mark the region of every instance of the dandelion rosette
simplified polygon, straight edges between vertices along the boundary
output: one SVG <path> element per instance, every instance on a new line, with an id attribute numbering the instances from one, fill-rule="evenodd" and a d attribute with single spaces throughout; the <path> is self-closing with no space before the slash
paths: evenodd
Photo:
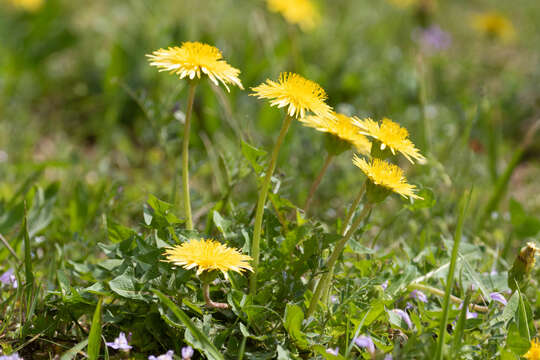
<path id="1" fill-rule="evenodd" d="M 525 358 L 529 360 L 540 360 L 540 341 L 537 339 L 533 339 L 531 342 L 531 346 L 527 353 L 522 356 Z"/>
<path id="2" fill-rule="evenodd" d="M 188 270 L 197 267 L 197 276 L 206 271 L 220 270 L 227 279 L 227 271 L 234 271 L 240 273 L 246 270 L 252 271 L 252 267 L 247 262 L 253 259 L 249 256 L 245 255 L 233 248 L 230 248 L 212 239 L 193 239 L 176 246 L 168 248 L 165 250 L 166 261 L 182 267 Z"/>
<path id="3" fill-rule="evenodd" d="M 320 15 L 314 4 L 309 0 L 267 0 L 267 5 L 270 10 L 281 14 L 289 23 L 298 25 L 305 31 L 315 28 L 320 19 Z"/>
<path id="4" fill-rule="evenodd" d="M 278 81 L 267 80 L 266 82 L 252 89 L 254 93 L 249 95 L 255 96 L 260 99 L 270 99 L 270 106 L 276 106 L 279 108 L 288 107 L 287 112 L 291 117 L 300 118 L 304 118 L 307 112 L 311 112 L 318 116 L 327 118 L 334 119 L 334 115 L 332 109 L 325 101 L 327 96 L 324 90 L 320 85 L 297 74 L 293 73 L 281 73 Z"/>
<path id="5" fill-rule="evenodd" d="M 371 142 L 364 135 L 360 133 L 358 128 L 354 123 L 354 119 L 343 114 L 335 113 L 335 119 L 330 119 L 313 115 L 302 118 L 299 120 L 306 126 L 311 127 L 321 132 L 328 133 L 354 146 L 361 154 L 369 154 L 371 149 Z"/>
<path id="6" fill-rule="evenodd" d="M 409 138 L 409 134 L 407 130 L 395 122 L 387 118 L 383 118 L 380 123 L 368 118 L 361 120 L 356 117 L 355 124 L 361 129 L 360 133 L 373 138 L 380 142 L 379 150 L 383 151 L 388 147 L 394 156 L 397 150 L 402 154 L 413 164 L 413 159 L 421 161 L 425 159 Z M 372 152 L 374 150 L 375 144 L 372 149 Z"/>
<path id="7" fill-rule="evenodd" d="M 352 162 L 365 173 L 371 183 L 388 191 L 394 192 L 404 197 L 421 199 L 414 191 L 416 187 L 414 185 L 408 184 L 402 170 L 397 166 L 380 159 L 376 158 L 368 162 L 366 160 L 355 155 Z M 387 195 L 375 199 L 375 202 L 382 201 Z"/>
<path id="8" fill-rule="evenodd" d="M 479 32 L 485 35 L 485 36 L 505 41 L 511 40 L 515 34 L 515 29 L 512 23 L 508 18 L 503 15 L 496 12 L 489 12 L 487 13 L 479 14 L 474 17 L 472 21 L 472 26 Z"/>
<path id="9" fill-rule="evenodd" d="M 221 51 L 216 47 L 206 44 L 198 42 L 185 42 L 179 47 L 170 47 L 166 49 L 159 49 L 151 54 L 147 55 L 150 61 L 150 65 L 158 67 L 162 71 L 167 71 L 179 75 L 181 80 L 187 77 L 192 80 L 196 77 L 201 79 L 201 73 L 207 75 L 212 82 L 218 86 L 220 81 L 229 92 L 229 83 L 244 89 L 238 76 L 241 72 L 227 63 L 223 58 Z"/>

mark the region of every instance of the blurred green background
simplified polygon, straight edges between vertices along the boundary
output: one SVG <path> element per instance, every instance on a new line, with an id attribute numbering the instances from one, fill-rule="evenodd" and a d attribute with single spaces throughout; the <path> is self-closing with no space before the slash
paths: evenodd
<path id="1" fill-rule="evenodd" d="M 190 41 L 202 41 L 219 47 L 230 64 L 240 69 L 246 92 L 234 88 L 230 94 L 206 84 L 199 89 L 195 105 L 195 126 L 192 136 L 192 187 L 194 208 L 200 218 L 222 196 L 231 182 L 237 185 L 232 195 L 238 202 L 254 200 L 255 183 L 240 164 L 242 140 L 267 149 L 280 126 L 282 114 L 250 96 L 249 88 L 284 71 L 295 71 L 321 84 L 328 91 L 328 102 L 339 111 L 361 117 L 389 117 L 408 128 L 415 143 L 428 155 L 428 164 L 407 175 L 414 182 L 435 191 L 440 212 L 454 205 L 457 194 L 474 184 L 478 214 L 534 121 L 540 117 L 539 19 L 540 6 L 537 0 L 501 1 L 382 1 L 346 0 L 316 1 L 320 17 L 313 29 L 305 31 L 268 9 L 265 1 L 248 0 L 182 1 L 141 0 L 121 1 L 1 0 L 0 7 L 0 197 L 10 198 L 31 175 L 44 184 L 59 180 L 67 203 L 75 196 L 104 197 L 100 205 L 127 222 L 139 212 L 141 202 L 151 193 L 167 201 L 181 202 L 176 193 L 181 126 L 186 97 L 186 85 L 174 76 L 160 73 L 149 66 L 145 55 L 157 49 Z M 323 136 L 296 123 L 287 138 L 278 169 L 284 177 L 280 191 L 295 204 L 303 204 L 310 183 L 324 161 Z M 359 185 L 359 172 L 350 165 L 350 156 L 341 156 L 322 184 L 314 204 L 314 213 L 324 219 L 336 219 Z M 539 169 L 540 140 L 536 135 L 514 171 L 507 189 L 532 214 L 540 210 Z M 478 29 L 478 15 L 498 13 L 508 22 L 493 29 Z M 443 47 L 425 40 L 424 32 L 435 27 L 441 28 L 445 38 Z"/>

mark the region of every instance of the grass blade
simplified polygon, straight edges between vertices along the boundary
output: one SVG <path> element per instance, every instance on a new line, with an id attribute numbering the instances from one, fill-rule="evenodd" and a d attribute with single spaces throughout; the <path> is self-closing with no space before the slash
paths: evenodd
<path id="1" fill-rule="evenodd" d="M 193 335 L 196 340 L 202 345 L 200 349 L 209 359 L 216 360 L 224 360 L 223 356 L 210 340 L 191 320 L 184 311 L 183 311 L 171 301 L 168 297 L 158 290 L 154 289 L 152 291 L 158 296 L 162 303 L 166 305 L 174 314 L 186 327 Z"/>
<path id="2" fill-rule="evenodd" d="M 88 343 L 88 339 L 85 339 L 77 344 L 67 351 L 61 356 L 60 360 L 70 360 L 74 359 L 79 352 L 86 347 Z"/>
<path id="3" fill-rule="evenodd" d="M 459 359 L 459 354 L 461 350 L 461 344 L 463 337 L 466 318 L 467 312 L 472 294 L 469 290 L 467 293 L 463 303 L 462 302 L 462 307 L 461 311 L 454 333 L 452 348 L 451 353 L 454 359 Z"/>
<path id="4" fill-rule="evenodd" d="M 34 280 L 32 265 L 31 250 L 30 239 L 28 229 L 28 221 L 26 204 L 25 202 L 24 209 L 24 215 L 22 227 L 22 233 L 24 245 L 24 258 L 25 274 L 26 286 L 33 284 Z"/>
<path id="5" fill-rule="evenodd" d="M 88 340 L 88 358 L 91 360 L 95 360 L 99 357 L 101 342 L 101 311 L 103 298 L 100 298 L 97 305 L 93 316 L 92 323 Z"/>
<path id="6" fill-rule="evenodd" d="M 450 297 L 453 284 L 455 268 L 456 267 L 457 257 L 461 240 L 463 224 L 467 207 L 472 193 L 472 189 L 467 195 L 463 194 L 460 202 L 458 220 L 454 237 L 454 243 L 449 268 L 443 305 L 443 314 L 440 325 L 439 335 L 439 339 L 436 352 L 435 360 L 442 360 L 443 356 L 443 349 L 449 310 L 450 306 Z"/>

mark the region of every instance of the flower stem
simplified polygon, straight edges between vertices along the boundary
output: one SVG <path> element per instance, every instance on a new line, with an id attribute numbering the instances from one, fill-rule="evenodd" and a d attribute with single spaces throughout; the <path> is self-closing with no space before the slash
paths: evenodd
<path id="1" fill-rule="evenodd" d="M 408 286 L 408 289 L 413 290 L 415 289 L 418 290 L 431 293 L 437 296 L 444 297 L 445 293 L 444 291 L 434 287 L 426 285 L 413 283 Z M 469 309 L 473 311 L 477 311 L 482 313 L 486 313 L 489 311 L 489 307 L 474 304 L 470 304 Z M 453 295 L 450 295 L 450 301 L 457 304 L 461 304 L 465 301 Z"/>
<path id="2" fill-rule="evenodd" d="M 333 272 L 335 265 L 347 242 L 370 211 L 372 207 L 372 203 L 366 203 L 361 213 L 357 218 L 351 227 L 343 237 L 336 245 L 327 263 L 326 267 L 328 271 L 323 276 L 318 284 L 311 300 L 310 305 L 306 314 L 306 319 L 313 314 L 324 291 L 330 284 L 333 276 Z"/>
<path id="3" fill-rule="evenodd" d="M 366 183 L 364 182 L 357 196 L 351 205 L 347 213 L 346 218 L 342 225 L 342 228 L 340 232 L 340 236 L 344 236 L 348 228 L 348 226 L 359 204 L 365 193 Z M 330 293 L 329 281 L 328 284 L 325 284 L 322 294 L 322 302 L 327 305 Z M 329 279 L 333 279 L 334 270 L 333 267 L 330 271 Z"/>
<path id="4" fill-rule="evenodd" d="M 211 300 L 210 295 L 210 282 L 203 282 L 202 289 L 205 302 L 208 307 L 222 309 L 226 309 L 229 307 L 228 304 L 224 303 L 215 302 Z"/>
<path id="5" fill-rule="evenodd" d="M 257 284 L 257 274 L 259 262 L 260 250 L 260 240 L 262 228 L 263 215 L 271 178 L 276 166 L 279 150 L 292 121 L 293 118 L 287 114 L 282 124 L 280 132 L 273 149 L 268 167 L 260 189 L 259 194 L 256 211 L 253 237 L 251 247 L 251 252 L 253 272 L 250 278 L 250 294 L 255 295 Z"/>
<path id="6" fill-rule="evenodd" d="M 186 219 L 186 230 L 193 230 L 193 224 L 190 200 L 189 181 L 189 143 L 191 122 L 192 112 L 195 94 L 196 85 L 196 81 L 191 81 L 189 85 L 189 90 L 186 115 L 184 127 L 182 157 L 182 176 L 184 203 L 184 207 Z"/>
<path id="7" fill-rule="evenodd" d="M 327 156 L 322 168 L 318 175 L 312 184 L 307 198 L 304 207 L 304 213 L 307 215 L 308 212 L 315 193 L 317 189 L 320 184 L 322 179 L 326 172 L 334 156 L 333 155 L 329 153 Z"/>
<path id="8" fill-rule="evenodd" d="M 366 183 L 364 182 L 357 196 L 353 202 L 346 216 L 346 218 L 342 225 L 342 229 L 340 233 L 343 236 L 347 230 L 348 225 L 350 222 L 365 192 L 366 187 Z"/>

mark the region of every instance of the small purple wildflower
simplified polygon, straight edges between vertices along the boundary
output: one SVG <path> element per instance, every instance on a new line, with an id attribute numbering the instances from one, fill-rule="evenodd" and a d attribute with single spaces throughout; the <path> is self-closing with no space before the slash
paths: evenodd
<path id="1" fill-rule="evenodd" d="M 467 308 L 466 315 L 466 319 L 474 319 L 478 317 L 478 313 L 469 311 L 469 308 Z M 462 309 L 463 305 L 463 303 L 461 303 L 459 307 L 459 309 Z"/>
<path id="2" fill-rule="evenodd" d="M 173 360 L 174 351 L 173 350 L 169 350 L 167 353 L 160 355 L 157 357 L 152 355 L 148 357 L 148 360 Z"/>
<path id="3" fill-rule="evenodd" d="M 388 282 L 389 283 L 387 279 L 386 281 L 384 281 L 381 285 L 381 287 L 384 289 L 382 290 L 386 290 L 388 286 Z"/>
<path id="4" fill-rule="evenodd" d="M 428 302 L 427 296 L 421 291 L 417 290 L 413 290 L 410 294 L 410 297 L 416 300 L 421 302 L 426 303 Z"/>
<path id="5" fill-rule="evenodd" d="M 393 360 L 393 356 L 390 354 L 386 354 L 384 358 L 384 360 Z"/>
<path id="6" fill-rule="evenodd" d="M 133 347 L 128 344 L 128 340 L 124 332 L 120 332 L 118 337 L 113 341 L 115 342 L 106 342 L 106 345 L 116 350 L 129 351 Z"/>
<path id="7" fill-rule="evenodd" d="M 339 303 L 339 299 L 338 296 L 334 295 L 331 295 L 330 298 L 330 302 L 333 304 L 335 304 Z"/>
<path id="8" fill-rule="evenodd" d="M 405 310 L 409 310 L 414 308 L 414 306 L 411 302 L 407 302 L 405 308 Z"/>
<path id="9" fill-rule="evenodd" d="M 409 329 L 413 329 L 413 325 L 408 313 L 400 309 L 392 309 L 391 311 L 395 313 L 399 316 L 400 316 L 402 320 L 406 323 Z"/>
<path id="10" fill-rule="evenodd" d="M 0 360 L 23 360 L 23 358 L 19 357 L 18 353 L 13 353 L 10 355 L 4 355 L 0 356 Z"/>
<path id="11" fill-rule="evenodd" d="M 506 306 L 507 305 L 507 301 L 506 299 L 501 293 L 497 292 L 493 292 L 490 294 L 490 298 L 494 301 L 496 301 Z"/>
<path id="12" fill-rule="evenodd" d="M 437 25 L 433 25 L 426 29 L 418 30 L 412 35 L 415 39 L 420 45 L 423 50 L 427 53 L 434 53 L 439 52 L 445 50 L 451 46 L 452 40 L 451 35 L 447 32 L 443 30 Z"/>
<path id="13" fill-rule="evenodd" d="M 326 351 L 326 353 L 336 356 L 340 355 L 339 354 L 339 347 L 334 348 L 336 349 L 328 348 Z"/>
<path id="14" fill-rule="evenodd" d="M 193 357 L 194 353 L 194 351 L 192 347 L 190 346 L 185 346 L 187 347 L 183 347 L 181 351 L 183 360 L 189 360 Z"/>
<path id="15" fill-rule="evenodd" d="M 375 350 L 375 346 L 372 340 L 369 336 L 362 335 L 358 337 L 357 337 L 354 341 L 356 345 L 367 350 L 370 354 L 374 354 Z"/>
<path id="16" fill-rule="evenodd" d="M 471 311 L 467 310 L 466 319 L 474 319 L 478 317 L 478 313 L 474 312 L 469 312 Z"/>
<path id="17" fill-rule="evenodd" d="M 18 283 L 16 278 L 14 274 L 14 269 L 11 268 L 5 272 L 0 276 L 0 283 L 10 286 L 14 289 L 18 288 Z"/>

